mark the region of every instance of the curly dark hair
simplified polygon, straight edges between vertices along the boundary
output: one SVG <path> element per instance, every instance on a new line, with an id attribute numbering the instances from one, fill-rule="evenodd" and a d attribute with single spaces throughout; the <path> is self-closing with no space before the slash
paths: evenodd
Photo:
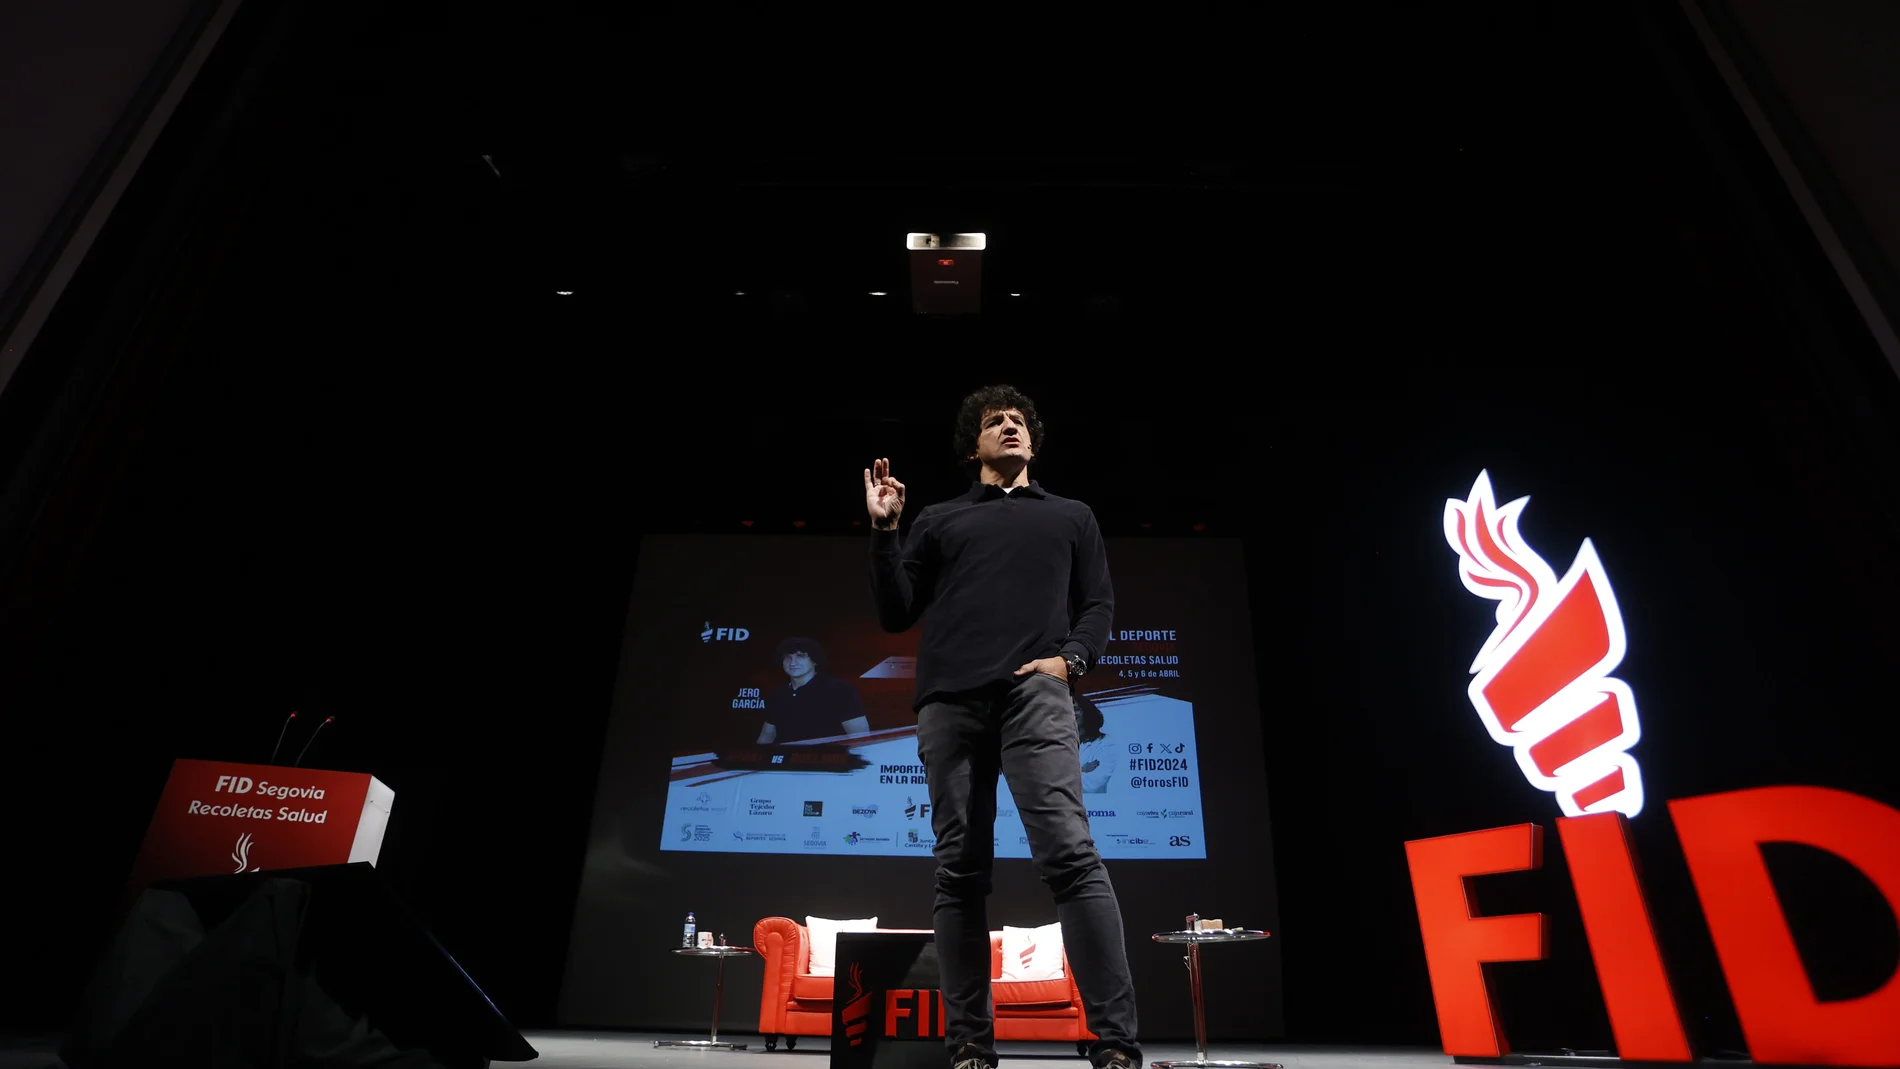
<path id="1" fill-rule="evenodd" d="M 1014 409 L 1021 412 L 1029 430 L 1031 452 L 1037 456 L 1041 455 L 1045 439 L 1045 428 L 1037 413 L 1033 400 L 1012 386 L 999 384 L 977 390 L 963 399 L 956 421 L 953 443 L 958 461 L 969 461 L 976 452 L 976 442 L 982 431 L 984 417 L 991 412 Z"/>
<path id="2" fill-rule="evenodd" d="M 827 662 L 822 646 L 814 639 L 805 637 L 792 637 L 784 640 L 778 645 L 775 655 L 775 664 L 782 663 L 785 657 L 796 652 L 804 652 L 808 654 L 815 670 L 821 671 L 825 669 Z"/>
<path id="3" fill-rule="evenodd" d="M 1078 693 L 1074 695 L 1074 709 L 1078 721 L 1079 741 L 1083 743 L 1093 742 L 1105 737 L 1104 727 L 1106 718 L 1092 700 Z"/>

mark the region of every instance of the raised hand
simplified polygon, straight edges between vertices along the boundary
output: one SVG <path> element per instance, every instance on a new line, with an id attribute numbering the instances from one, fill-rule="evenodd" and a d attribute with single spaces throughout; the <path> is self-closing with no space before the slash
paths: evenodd
<path id="1" fill-rule="evenodd" d="M 874 526 L 886 530 L 895 529 L 904 507 L 905 497 L 905 486 L 890 475 L 890 463 L 887 457 L 874 460 L 874 467 L 863 470 L 867 510 Z"/>

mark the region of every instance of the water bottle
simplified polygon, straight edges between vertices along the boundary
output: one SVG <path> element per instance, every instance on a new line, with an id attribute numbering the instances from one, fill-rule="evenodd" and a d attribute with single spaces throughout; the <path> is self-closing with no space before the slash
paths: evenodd
<path id="1" fill-rule="evenodd" d="M 690 910 L 685 919 L 682 943 L 682 947 L 690 948 L 696 945 L 696 923 L 694 914 Z"/>

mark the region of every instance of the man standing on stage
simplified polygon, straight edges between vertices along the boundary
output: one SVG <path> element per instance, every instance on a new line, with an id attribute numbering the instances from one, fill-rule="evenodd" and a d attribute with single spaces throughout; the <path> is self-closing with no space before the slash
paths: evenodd
<path id="1" fill-rule="evenodd" d="M 1135 1069 L 1141 1065 L 1134 993 L 1117 899 L 1090 833 L 1083 799 L 1076 718 L 1070 689 L 1100 656 L 1109 635 L 1113 596 L 1101 534 L 1088 506 L 1049 494 L 1029 478 L 1029 463 L 1043 445 L 1044 429 L 1031 400 L 1009 386 L 993 386 L 963 401 L 954 434 L 958 455 L 977 466 L 977 480 L 965 494 L 919 512 L 906 542 L 897 533 L 906 493 L 883 458 L 864 472 L 867 509 L 872 521 L 872 586 L 882 626 L 896 633 L 923 619 L 916 687 L 919 755 L 926 769 L 938 863 L 934 917 L 946 1012 L 945 1033 L 955 1069 L 995 1067 L 987 897 L 991 889 L 997 776 L 1004 776 L 1016 801 L 1039 874 L 1054 894 L 1067 957 L 1092 1031 L 1100 1037 L 1089 1052 L 1097 1069 Z"/>

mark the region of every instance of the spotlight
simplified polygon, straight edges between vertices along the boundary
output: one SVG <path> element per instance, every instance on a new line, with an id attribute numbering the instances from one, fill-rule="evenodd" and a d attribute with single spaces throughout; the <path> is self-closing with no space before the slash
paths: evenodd
<path id="1" fill-rule="evenodd" d="M 884 291 L 870 291 L 869 296 L 880 297 L 886 296 L 889 294 Z"/>
<path id="2" fill-rule="evenodd" d="M 562 291 L 556 291 L 557 295 L 566 296 L 573 295 L 574 291 L 568 290 L 564 290 Z"/>
<path id="3" fill-rule="evenodd" d="M 1023 295 L 1020 293 L 1015 293 L 1013 292 L 1008 295 L 1014 297 L 1019 297 Z"/>
<path id="4" fill-rule="evenodd" d="M 734 295 L 742 297 L 746 295 L 746 291 L 735 291 Z"/>

